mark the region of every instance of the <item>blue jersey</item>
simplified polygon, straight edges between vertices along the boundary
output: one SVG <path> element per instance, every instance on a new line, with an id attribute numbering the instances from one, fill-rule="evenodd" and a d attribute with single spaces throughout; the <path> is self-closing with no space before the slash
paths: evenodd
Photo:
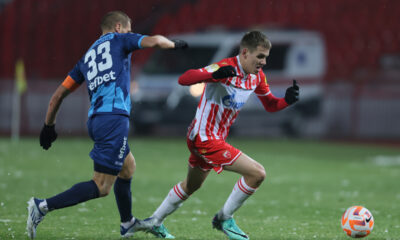
<path id="1" fill-rule="evenodd" d="M 144 35 L 133 33 L 108 33 L 100 37 L 89 49 L 86 53 L 69 73 L 69 75 L 76 83 L 81 84 L 84 80 L 86 82 L 91 104 L 88 114 L 89 119 L 92 115 L 102 114 L 117 114 L 129 116 L 131 107 L 130 92 L 130 81 L 131 55 L 133 51 L 141 48 L 141 42 Z"/>

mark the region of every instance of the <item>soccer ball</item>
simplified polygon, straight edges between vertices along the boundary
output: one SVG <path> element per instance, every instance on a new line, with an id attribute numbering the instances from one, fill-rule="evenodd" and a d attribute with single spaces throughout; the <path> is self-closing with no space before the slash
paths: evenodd
<path id="1" fill-rule="evenodd" d="M 369 210 L 364 207 L 360 206 L 352 206 L 346 210 L 342 216 L 341 223 L 342 228 L 348 236 L 355 238 L 359 238 L 367 236 L 371 233 L 374 225 L 374 219 L 372 215 Z"/>

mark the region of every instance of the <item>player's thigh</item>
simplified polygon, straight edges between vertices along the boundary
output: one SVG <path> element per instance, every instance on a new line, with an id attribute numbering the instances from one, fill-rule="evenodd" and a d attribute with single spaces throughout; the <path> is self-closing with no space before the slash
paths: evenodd
<path id="1" fill-rule="evenodd" d="M 252 176 L 256 175 L 262 177 L 266 176 L 265 175 L 265 170 L 263 166 L 259 163 L 247 155 L 243 153 L 242 153 L 232 165 L 228 166 L 224 166 L 224 170 L 232 171 L 240 174 L 244 176 Z"/>
<path id="2" fill-rule="evenodd" d="M 186 193 L 190 194 L 200 188 L 202 184 L 205 180 L 210 172 L 210 170 L 204 170 L 199 167 L 194 167 L 188 166 L 188 171 L 186 179 L 182 182 L 182 185 L 181 185 Z"/>
<path id="3" fill-rule="evenodd" d="M 126 157 L 124 161 L 124 163 L 120 172 L 118 175 L 121 178 L 126 179 L 130 179 L 134 173 L 136 168 L 136 165 L 134 157 L 132 153 L 130 152 L 129 152 Z"/>

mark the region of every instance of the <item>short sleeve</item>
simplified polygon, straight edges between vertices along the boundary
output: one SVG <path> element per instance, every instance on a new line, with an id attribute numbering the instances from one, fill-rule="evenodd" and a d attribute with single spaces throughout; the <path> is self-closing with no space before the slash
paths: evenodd
<path id="1" fill-rule="evenodd" d="M 68 75 L 78 84 L 82 84 L 85 80 L 84 76 L 81 71 L 79 67 L 79 61 L 69 73 Z"/>
<path id="2" fill-rule="evenodd" d="M 131 52 L 138 49 L 141 49 L 141 42 L 146 35 L 143 35 L 135 33 L 125 33 L 127 34 L 123 34 L 124 42 L 124 48 Z"/>
<path id="3" fill-rule="evenodd" d="M 63 81 L 62 85 L 67 89 L 71 91 L 73 91 L 79 87 L 81 85 L 77 83 L 71 76 L 67 76 L 65 80 Z"/>
<path id="4" fill-rule="evenodd" d="M 257 94 L 259 96 L 265 96 L 270 94 L 270 91 L 269 86 L 267 82 L 267 79 L 264 73 L 261 71 L 258 76 L 260 79 L 259 78 L 259 83 L 255 90 L 255 94 Z"/>

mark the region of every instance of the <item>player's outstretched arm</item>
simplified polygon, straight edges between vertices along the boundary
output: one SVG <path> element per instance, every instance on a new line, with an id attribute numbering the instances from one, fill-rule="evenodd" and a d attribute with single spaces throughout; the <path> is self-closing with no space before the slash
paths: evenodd
<path id="1" fill-rule="evenodd" d="M 199 69 L 192 69 L 188 70 L 183 74 L 179 77 L 178 82 L 181 86 L 182 85 L 186 86 L 202 82 L 206 82 L 211 81 L 213 80 L 212 73 L 206 71 L 202 71 Z"/>
<path id="2" fill-rule="evenodd" d="M 152 36 L 148 36 L 143 38 L 141 42 L 141 47 L 144 48 L 152 48 L 171 49 L 184 49 L 188 47 L 188 45 L 185 41 L 181 40 L 170 40 L 167 38 L 161 35 L 156 35 Z"/>
<path id="3" fill-rule="evenodd" d="M 50 148 L 51 147 L 51 143 L 55 141 L 57 137 L 57 134 L 55 130 L 55 119 L 59 108 L 63 100 L 70 92 L 67 88 L 62 85 L 60 85 L 54 93 L 51 98 L 48 106 L 48 110 L 47 110 L 45 122 L 40 134 L 40 146 L 41 146 L 46 150 Z"/>
<path id="4" fill-rule="evenodd" d="M 191 69 L 187 71 L 179 77 L 178 82 L 179 84 L 184 85 L 190 85 L 202 82 L 217 82 L 225 78 L 232 77 L 237 75 L 235 68 L 233 66 L 227 65 L 229 66 L 224 66 L 213 72 L 203 71 L 199 69 Z"/>

